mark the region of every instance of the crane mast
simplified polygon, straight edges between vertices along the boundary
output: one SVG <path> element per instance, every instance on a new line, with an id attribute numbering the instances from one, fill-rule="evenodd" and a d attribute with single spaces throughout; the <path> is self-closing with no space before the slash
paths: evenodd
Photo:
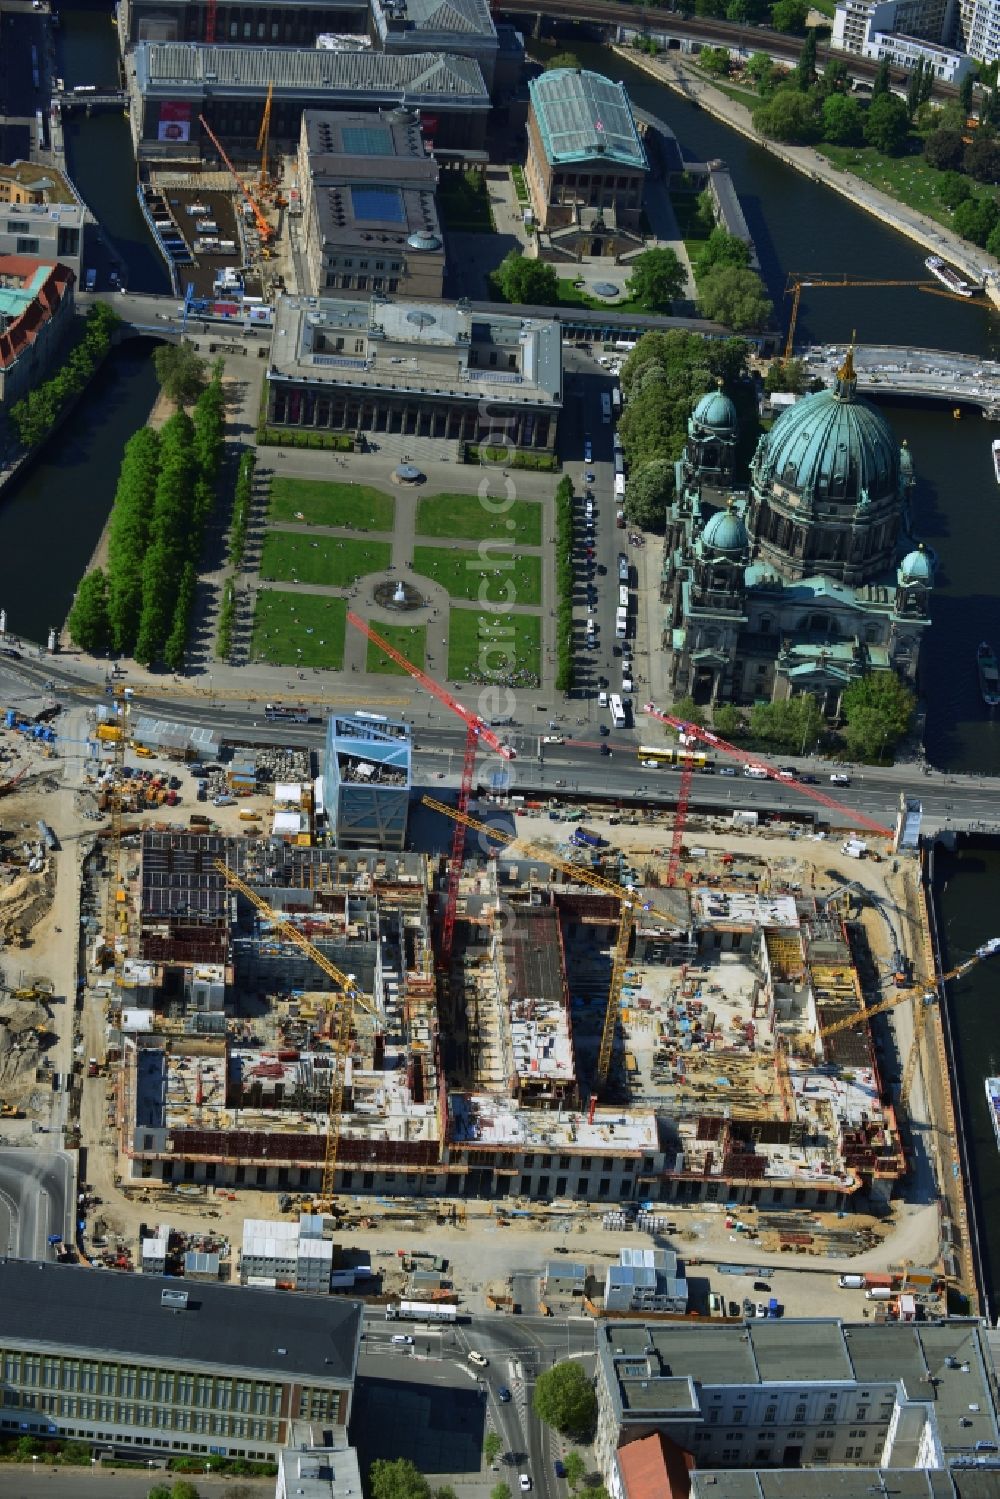
<path id="1" fill-rule="evenodd" d="M 199 114 L 199 122 L 211 141 L 253 214 L 256 228 L 263 244 L 267 244 L 274 236 L 274 230 L 265 217 L 251 190 L 243 181 L 221 143 L 202 114 Z"/>

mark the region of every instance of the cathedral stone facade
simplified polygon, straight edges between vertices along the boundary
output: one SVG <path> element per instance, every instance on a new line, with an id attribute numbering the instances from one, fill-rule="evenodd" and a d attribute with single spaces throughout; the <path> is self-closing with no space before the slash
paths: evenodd
<path id="1" fill-rule="evenodd" d="M 674 697 L 689 695 L 705 705 L 781 700 L 800 693 L 814 694 L 829 717 L 838 717 L 842 693 L 854 678 L 872 671 L 893 670 L 910 683 L 915 681 L 922 632 L 928 627 L 933 568 L 931 555 L 907 544 L 908 493 L 913 483 L 912 460 L 875 407 L 858 397 L 852 357 L 849 353 L 832 390 L 809 395 L 784 412 L 759 442 L 750 467 L 750 490 L 733 492 L 733 471 L 738 429 L 735 407 L 722 390 L 702 396 L 689 420 L 687 444 L 677 465 L 675 498 L 668 507 L 661 598 L 666 606 L 663 640 Z"/>

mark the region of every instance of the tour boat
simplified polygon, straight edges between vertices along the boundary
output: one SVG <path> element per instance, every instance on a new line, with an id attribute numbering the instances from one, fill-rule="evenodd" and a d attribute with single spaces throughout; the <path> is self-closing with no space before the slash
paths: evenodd
<path id="1" fill-rule="evenodd" d="M 998 484 L 1000 484 L 1000 439 L 996 439 L 992 444 L 992 455 L 995 473 Z"/>
<path id="2" fill-rule="evenodd" d="M 990 1109 L 991 1117 L 998 1148 L 1000 1150 L 1000 1078 L 993 1076 L 985 1078 L 985 1092 Z"/>
<path id="3" fill-rule="evenodd" d="M 980 643 L 977 652 L 977 662 L 980 690 L 984 704 L 991 709 L 1000 706 L 1000 673 L 995 652 L 986 641 Z"/>
<path id="4" fill-rule="evenodd" d="M 973 290 L 952 267 L 946 264 L 939 256 L 931 255 L 926 258 L 924 263 L 927 270 L 950 291 L 960 296 L 970 298 L 973 294 Z"/>

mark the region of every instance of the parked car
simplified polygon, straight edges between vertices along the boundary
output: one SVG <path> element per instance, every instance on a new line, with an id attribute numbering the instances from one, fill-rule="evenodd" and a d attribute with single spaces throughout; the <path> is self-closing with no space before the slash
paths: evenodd
<path id="1" fill-rule="evenodd" d="M 532 1480 L 530 1476 L 526 1474 L 519 1474 L 519 1486 L 521 1492 L 526 1493 L 532 1491 Z"/>
<path id="2" fill-rule="evenodd" d="M 755 1310 L 755 1317 L 758 1319 L 766 1319 L 768 1315 L 768 1310 L 766 1304 L 762 1303 L 757 1303 Z"/>
<path id="3" fill-rule="evenodd" d="M 564 1478 L 566 1475 L 566 1471 L 565 1466 L 561 1459 L 555 1459 L 553 1464 L 555 1476 L 558 1478 Z"/>

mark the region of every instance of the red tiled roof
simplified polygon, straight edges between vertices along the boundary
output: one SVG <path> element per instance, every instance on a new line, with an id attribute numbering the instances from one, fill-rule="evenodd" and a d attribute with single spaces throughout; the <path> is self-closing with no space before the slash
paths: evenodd
<path id="1" fill-rule="evenodd" d="M 625 1499 L 690 1499 L 690 1473 L 695 1465 L 694 1457 L 676 1444 L 670 1437 L 658 1433 L 634 1441 L 618 1449 L 617 1459 L 622 1479 Z"/>
<path id="2" fill-rule="evenodd" d="M 66 293 L 75 280 L 73 272 L 67 267 L 60 264 L 50 264 L 45 278 L 36 297 L 25 309 L 0 335 L 0 367 L 8 368 L 37 337 L 41 329 L 55 314 Z M 0 277 L 20 280 L 22 285 L 30 282 L 40 268 L 49 263 L 28 257 L 12 255 L 0 257 Z"/>

